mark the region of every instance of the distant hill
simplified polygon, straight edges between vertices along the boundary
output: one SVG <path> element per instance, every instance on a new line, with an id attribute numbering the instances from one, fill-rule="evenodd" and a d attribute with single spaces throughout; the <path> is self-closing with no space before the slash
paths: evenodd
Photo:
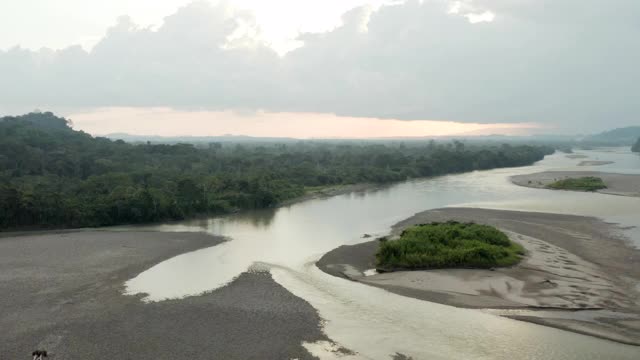
<path id="1" fill-rule="evenodd" d="M 52 112 L 33 112 L 28 114 L 17 116 L 12 116 L 0 117 L 0 122 L 11 123 L 18 123 L 22 122 L 29 123 L 37 128 L 48 130 L 71 130 L 71 122 L 67 119 L 55 116 Z"/>
<path id="2" fill-rule="evenodd" d="M 632 127 L 618 128 L 585 138 L 584 141 L 587 142 L 600 144 L 607 145 L 612 145 L 629 146 L 635 143 L 635 142 L 640 136 L 640 126 L 634 126 Z"/>
<path id="3" fill-rule="evenodd" d="M 271 143 L 276 142 L 281 143 L 299 141 L 298 139 L 281 137 L 283 138 L 269 137 L 256 137 L 241 135 L 204 136 L 173 136 L 169 137 L 153 135 L 137 135 L 122 133 L 113 133 L 103 136 L 112 140 L 122 140 L 131 143 L 144 143 L 148 142 L 156 144 L 175 144 L 182 143 L 197 144 L 233 142 L 234 143 L 253 143 L 257 142 L 264 143 Z"/>
<path id="4" fill-rule="evenodd" d="M 315 138 L 307 139 L 284 137 L 258 137 L 243 135 L 197 136 L 173 136 L 141 135 L 122 133 L 112 133 L 103 136 L 112 140 L 120 140 L 130 143 L 175 144 L 185 143 L 183 144 L 205 145 L 211 143 L 248 143 L 257 144 L 290 143 L 304 141 L 309 141 L 323 143 L 358 143 L 362 144 L 373 143 L 383 144 L 404 143 L 420 143 L 432 140 L 440 142 L 459 140 L 469 143 L 487 143 L 536 144 L 544 144 L 573 143 L 581 137 L 574 135 L 468 135 L 464 134 L 445 136 L 426 136 L 412 137 L 408 136 L 361 138 Z"/>

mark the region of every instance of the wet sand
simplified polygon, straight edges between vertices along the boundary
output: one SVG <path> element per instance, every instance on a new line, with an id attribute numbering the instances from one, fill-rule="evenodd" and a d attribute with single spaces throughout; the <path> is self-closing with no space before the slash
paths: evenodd
<path id="1" fill-rule="evenodd" d="M 612 161 L 582 161 L 577 165 L 580 166 L 599 166 L 611 164 L 615 163 Z"/>
<path id="2" fill-rule="evenodd" d="M 640 197 L 640 175 L 621 174 L 587 171 L 549 171 L 531 174 L 511 176 L 511 181 L 516 185 L 534 188 L 545 188 L 550 184 L 556 181 L 568 178 L 574 178 L 591 176 L 601 178 L 607 187 L 606 189 L 598 190 L 599 193 L 623 196 Z"/>
<path id="3" fill-rule="evenodd" d="M 4 235 L 0 240 L 0 353 L 0 359 L 26 359 L 34 349 L 46 349 L 53 359 L 250 359 L 309 359 L 313 358 L 303 346 L 305 342 L 329 341 L 321 330 L 321 320 L 315 310 L 306 302 L 296 297 L 274 281 L 268 273 L 244 273 L 229 285 L 207 294 L 184 299 L 145 304 L 136 296 L 122 295 L 124 282 L 153 265 L 176 255 L 221 243 L 224 239 L 200 233 L 75 231 L 69 232 L 25 234 L 18 236 Z"/>
<path id="4" fill-rule="evenodd" d="M 365 272 L 375 267 L 375 253 L 378 247 L 378 240 L 352 246 L 342 246 L 328 253 L 317 262 L 318 267 L 327 273 L 382 288 L 401 295 L 464 308 L 496 309 L 498 315 L 578 332 L 630 344 L 640 345 L 640 295 L 636 286 L 640 278 L 640 251 L 630 248 L 614 224 L 608 224 L 594 218 L 566 215 L 464 208 L 449 208 L 422 212 L 394 226 L 391 236 L 397 236 L 403 229 L 416 224 L 452 220 L 484 223 L 498 227 L 526 248 L 528 254 L 519 265 L 491 270 L 450 269 L 445 270 L 393 272 L 365 276 Z"/>

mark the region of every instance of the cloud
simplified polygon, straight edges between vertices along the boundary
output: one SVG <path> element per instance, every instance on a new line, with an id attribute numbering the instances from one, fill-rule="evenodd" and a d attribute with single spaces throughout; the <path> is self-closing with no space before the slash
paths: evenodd
<path id="1" fill-rule="evenodd" d="M 411 119 L 425 118 L 464 121 L 491 121 L 506 122 L 529 121 L 580 124 L 613 120 L 622 123 L 633 123 L 640 107 L 633 99 L 640 77 L 636 67 L 640 46 L 632 40 L 640 34 L 634 21 L 624 15 L 638 4 L 631 1 L 617 1 L 616 11 L 605 11 L 597 19 L 592 16 L 603 6 L 601 1 L 571 1 L 573 6 L 561 5 L 551 21 L 540 16 L 542 9 L 553 12 L 556 2 L 548 1 L 479 1 L 474 12 L 492 11 L 497 15 L 493 22 L 471 24 L 458 14 L 445 15 L 436 2 L 408 2 L 404 5 L 384 8 L 371 16 L 367 34 L 346 33 L 344 27 L 324 36 L 307 39 L 305 46 L 289 55 L 294 63 L 302 68 L 295 78 L 305 78 L 304 83 L 321 83 L 321 87 L 313 87 L 314 94 L 308 98 L 312 103 L 344 114 L 364 116 L 384 116 Z M 328 90 L 332 83 L 336 92 Z M 507 5 L 520 2 L 520 6 Z"/>
<path id="2" fill-rule="evenodd" d="M 227 47 L 229 37 L 235 34 L 241 22 L 251 22 L 250 15 L 233 10 L 224 3 L 214 6 L 204 2 L 196 2 L 180 9 L 177 13 L 166 18 L 164 24 L 156 30 L 138 27 L 127 17 L 121 17 L 89 54 L 77 46 L 60 51 L 42 50 L 37 52 L 16 48 L 0 54 L 0 76 L 8 86 L 1 87 L 0 95 L 3 106 L 30 105 L 41 107 L 54 106 L 146 106 L 165 105 L 181 107 L 201 107 L 216 108 L 257 107 L 258 100 L 269 101 L 270 88 L 278 82 L 279 56 L 267 46 L 256 44 L 251 47 Z"/>
<path id="3" fill-rule="evenodd" d="M 343 25 L 326 33 L 300 35 L 305 45 L 281 57 L 268 47 L 248 35 L 259 31 L 251 14 L 234 10 L 225 3 L 215 5 L 197 2 L 182 8 L 155 30 L 138 27 L 127 17 L 120 18 L 90 53 L 74 46 L 60 51 L 42 50 L 37 52 L 16 48 L 0 53 L 0 75 L 4 84 L 0 89 L 0 110 L 21 107 L 50 107 L 165 106 L 190 109 L 335 113 L 339 115 L 414 120 L 420 119 L 494 123 L 533 122 L 588 128 L 637 123 L 640 104 L 636 98 L 640 75 L 637 65 L 640 61 L 640 25 L 632 15 L 640 12 L 640 3 L 635 0 L 602 1 L 598 0 L 471 0 L 457 2 L 455 13 L 450 12 L 452 1 L 408 1 L 374 11 L 366 7 L 356 8 L 343 16 Z M 484 19 L 473 25 L 468 19 Z"/>

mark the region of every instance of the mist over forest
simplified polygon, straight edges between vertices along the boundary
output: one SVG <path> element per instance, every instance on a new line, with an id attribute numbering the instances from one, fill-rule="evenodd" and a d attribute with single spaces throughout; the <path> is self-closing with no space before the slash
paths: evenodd
<path id="1" fill-rule="evenodd" d="M 284 143 L 275 142 L 186 144 L 134 144 L 97 137 L 71 129 L 65 119 L 46 112 L 3 118 L 0 122 L 0 195 L 2 228 L 40 227 L 84 227 L 183 219 L 196 215 L 219 214 L 270 207 L 303 195 L 314 188 L 362 183 L 383 184 L 402 181 L 407 179 L 531 164 L 554 151 L 553 147 L 486 143 L 468 144 L 458 141 L 393 142 L 389 143 L 300 141 Z"/>

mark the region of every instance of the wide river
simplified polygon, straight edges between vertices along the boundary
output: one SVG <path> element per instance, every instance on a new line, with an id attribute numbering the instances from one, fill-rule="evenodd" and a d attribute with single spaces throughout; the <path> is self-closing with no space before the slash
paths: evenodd
<path id="1" fill-rule="evenodd" d="M 326 321 L 324 330 L 328 337 L 358 354 L 340 359 L 389 359 L 392 354 L 400 353 L 421 359 L 640 359 L 640 348 L 500 317 L 477 310 L 462 309 L 413 299 L 325 274 L 313 264 L 318 258 L 335 247 L 364 241 L 363 234 L 385 235 L 392 225 L 421 211 L 443 207 L 478 207 L 594 216 L 627 226 L 640 226 L 640 199 L 609 195 L 529 189 L 509 183 L 509 176 L 549 170 L 588 170 L 640 174 L 640 156 L 623 149 L 579 151 L 590 159 L 569 159 L 563 154 L 555 154 L 532 166 L 484 171 L 404 182 L 381 189 L 301 202 L 290 206 L 229 216 L 148 227 L 145 229 L 164 231 L 202 231 L 231 238 L 224 244 L 181 255 L 160 263 L 127 282 L 127 293 L 149 293 L 148 301 L 192 296 L 224 286 L 241 273 L 253 269 L 269 270 L 277 282 L 312 305 Z M 593 167 L 577 167 L 581 160 L 611 160 L 615 164 Z M 322 346 L 305 345 L 320 358 L 334 359 L 336 355 L 324 351 Z M 636 246 L 640 246 L 640 234 L 636 228 L 626 232 Z"/>

